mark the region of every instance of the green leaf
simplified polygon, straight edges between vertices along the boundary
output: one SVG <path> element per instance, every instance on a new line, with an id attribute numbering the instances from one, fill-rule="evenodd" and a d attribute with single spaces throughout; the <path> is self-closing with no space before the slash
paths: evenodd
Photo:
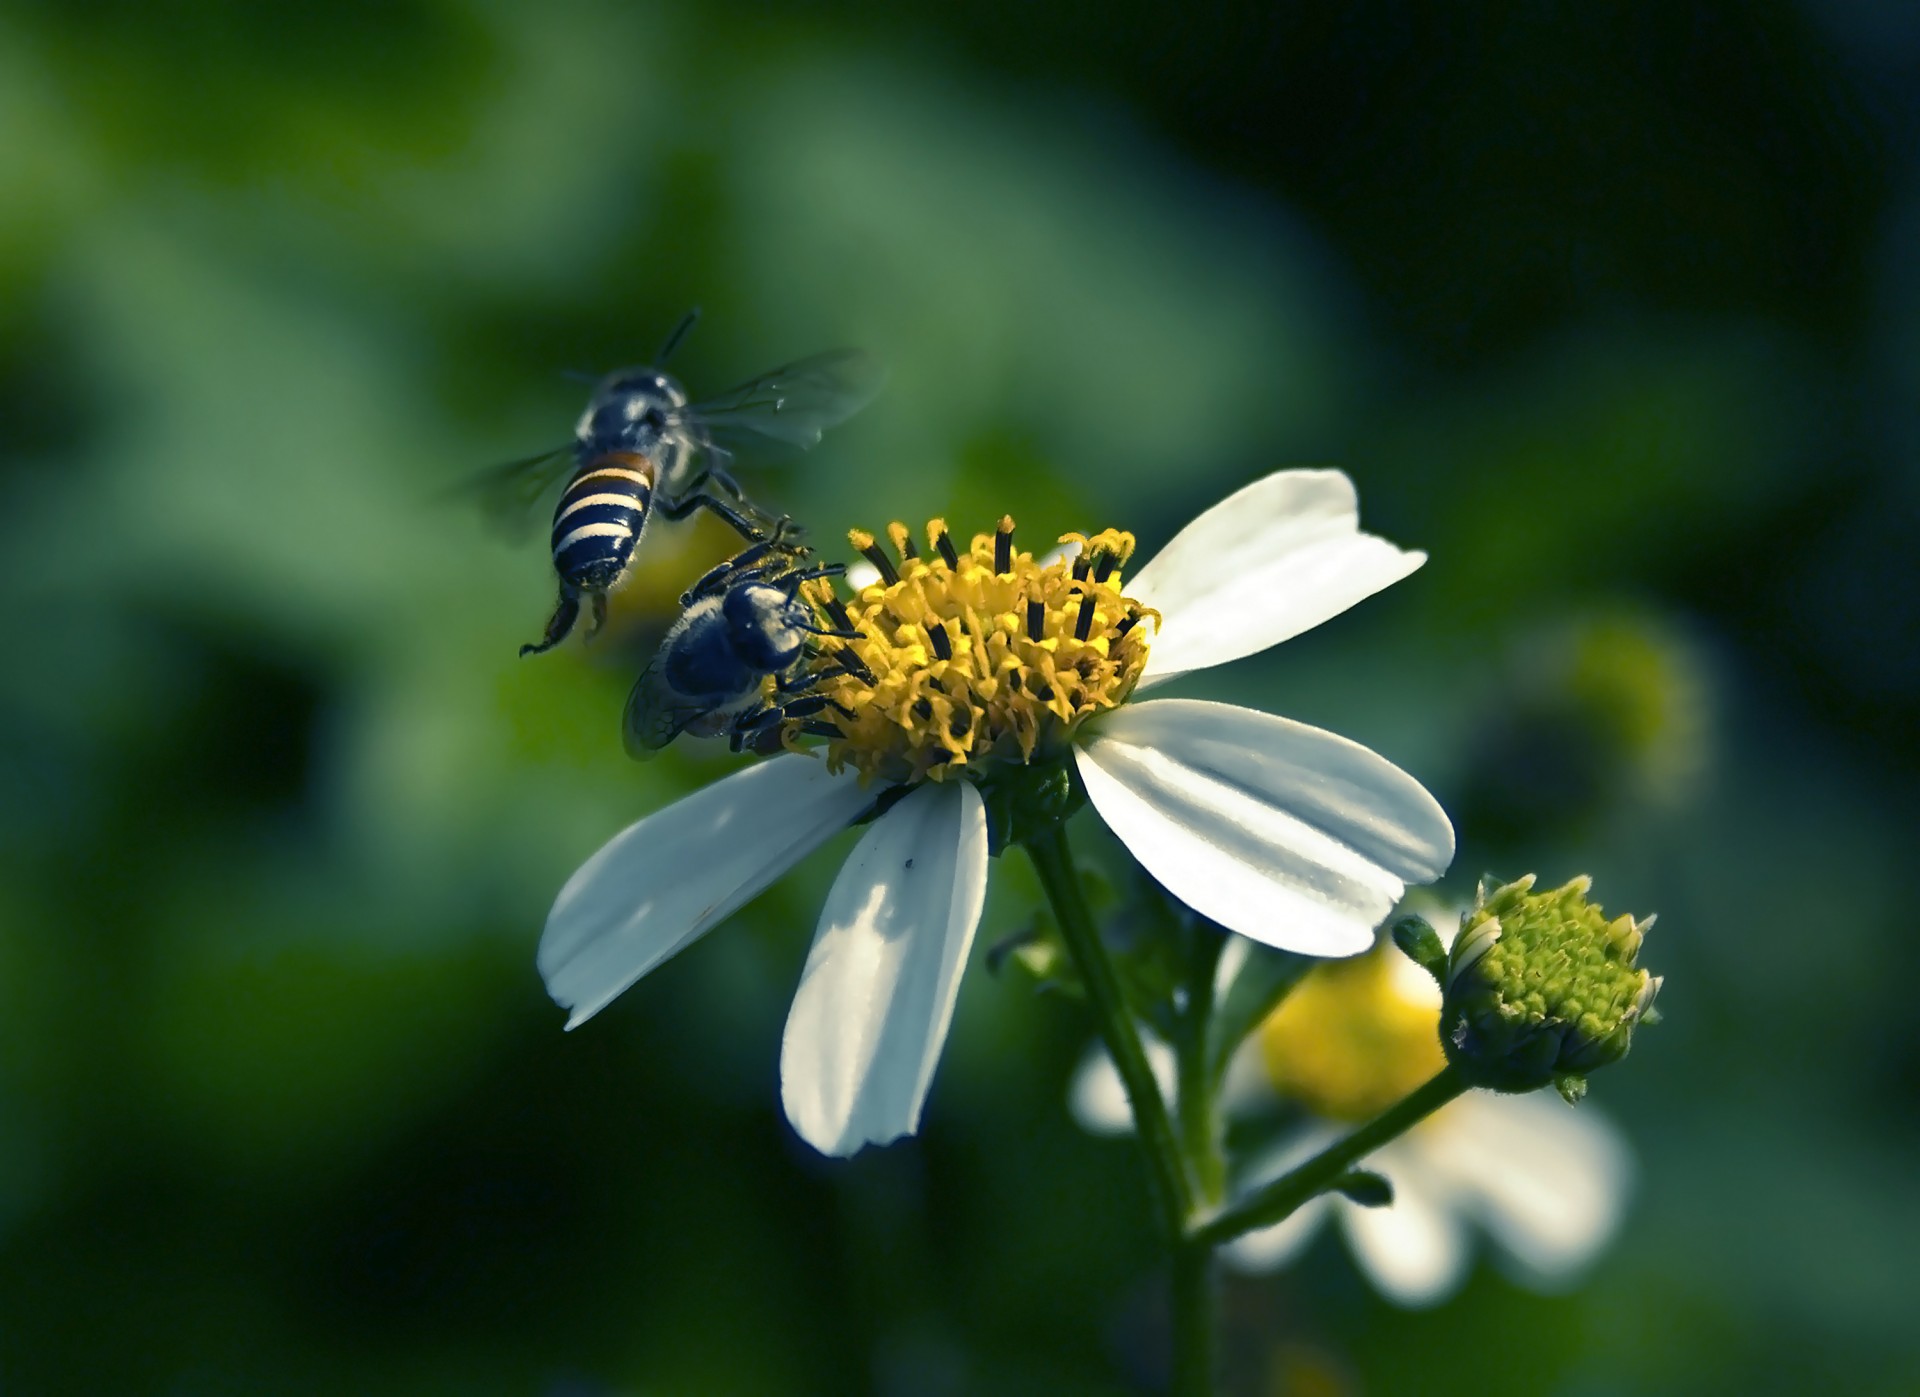
<path id="1" fill-rule="evenodd" d="M 1392 1205 L 1395 1192 L 1390 1181 L 1379 1173 L 1355 1169 L 1342 1174 L 1329 1185 L 1329 1189 L 1364 1207 L 1382 1207 Z"/>

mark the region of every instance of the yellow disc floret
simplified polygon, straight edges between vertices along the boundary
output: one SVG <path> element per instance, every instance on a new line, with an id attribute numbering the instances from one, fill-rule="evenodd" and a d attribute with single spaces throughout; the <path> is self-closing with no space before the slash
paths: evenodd
<path id="1" fill-rule="evenodd" d="M 859 638 L 828 638 L 810 669 L 811 691 L 830 701 L 805 727 L 827 737 L 827 760 L 835 770 L 851 764 L 866 777 L 901 783 L 934 779 L 996 761 L 1027 762 L 1056 749 L 1083 720 L 1120 704 L 1132 690 L 1146 659 L 1154 614 L 1121 591 L 1120 570 L 1135 548 L 1131 534 L 1109 530 L 1093 535 L 1067 534 L 1059 542 L 1078 546 L 1078 554 L 1043 564 L 1013 547 L 1014 520 L 1004 516 L 994 532 L 975 536 L 965 553 L 956 549 L 943 519 L 929 522 L 927 556 L 921 555 L 903 524 L 889 527 L 898 563 L 865 531 L 852 531 L 849 540 L 878 570 L 881 578 L 842 607 L 824 581 L 809 594 L 839 629 L 859 633 Z"/>
<path id="2" fill-rule="evenodd" d="M 1274 1086 L 1320 1117 L 1344 1121 L 1368 1120 L 1438 1073 L 1445 1061 L 1438 1035 L 1439 995 L 1432 981 L 1388 945 L 1355 959 L 1325 963 L 1313 969 L 1262 1025 L 1258 1034 L 1264 1062 Z"/>

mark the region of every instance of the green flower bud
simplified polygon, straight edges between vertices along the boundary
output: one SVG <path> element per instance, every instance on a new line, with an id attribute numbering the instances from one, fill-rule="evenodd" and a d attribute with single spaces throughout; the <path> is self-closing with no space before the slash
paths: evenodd
<path id="1" fill-rule="evenodd" d="M 1525 1092 L 1554 1083 L 1570 1101 L 1583 1094 L 1585 1075 L 1626 1055 L 1634 1026 L 1648 1020 L 1661 980 L 1634 963 L 1651 921 L 1623 915 L 1610 921 L 1586 898 L 1592 881 L 1584 875 L 1551 892 L 1533 893 L 1534 876 L 1501 886 L 1484 879 L 1449 954 L 1440 1034 L 1447 1057 L 1474 1084 L 1505 1092 Z"/>

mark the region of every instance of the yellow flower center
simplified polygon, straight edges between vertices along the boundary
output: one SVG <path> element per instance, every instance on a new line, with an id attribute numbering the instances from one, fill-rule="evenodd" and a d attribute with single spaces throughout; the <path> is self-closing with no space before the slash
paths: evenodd
<path id="1" fill-rule="evenodd" d="M 1431 981 L 1386 944 L 1367 955 L 1315 967 L 1261 1026 L 1259 1040 L 1266 1069 L 1275 1087 L 1321 1117 L 1342 1121 L 1366 1120 L 1393 1104 L 1445 1066 L 1438 1035 L 1439 997 Z"/>
<path id="2" fill-rule="evenodd" d="M 1133 535 L 1115 531 L 1061 536 L 1060 543 L 1080 545 L 1079 556 L 1043 564 L 1013 547 L 1014 520 L 1003 516 L 995 532 L 977 535 L 964 553 L 957 550 L 942 519 L 927 524 L 928 556 L 921 556 L 904 524 L 889 526 L 898 564 L 863 530 L 850 532 L 851 543 L 880 571 L 880 579 L 843 605 L 826 582 L 811 584 L 810 597 L 838 630 L 859 633 L 859 638 L 824 638 L 809 671 L 810 691 L 829 702 L 803 724 L 789 723 L 788 739 L 804 731 L 827 737 L 827 760 L 835 771 L 851 764 L 866 778 L 905 783 L 948 776 L 992 761 L 1027 762 L 1056 748 L 1085 719 L 1118 705 L 1129 695 L 1145 663 L 1156 613 L 1123 595 L 1119 571 L 1134 551 Z"/>

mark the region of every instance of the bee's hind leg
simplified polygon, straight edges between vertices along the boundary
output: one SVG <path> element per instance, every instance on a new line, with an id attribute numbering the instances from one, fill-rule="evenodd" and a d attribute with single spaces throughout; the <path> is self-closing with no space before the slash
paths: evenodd
<path id="1" fill-rule="evenodd" d="M 606 623 L 608 607 L 607 592 L 596 590 L 588 593 L 591 612 L 589 625 L 584 635 L 584 640 L 590 644 L 597 636 Z"/>
<path id="2" fill-rule="evenodd" d="M 547 624 L 544 636 L 541 642 L 523 645 L 519 652 L 522 657 L 546 652 L 563 641 L 572 630 L 580 609 L 580 594 L 577 589 L 563 582 L 560 589 L 558 604 Z M 596 611 L 604 611 L 604 598 L 596 596 Z"/>
<path id="3" fill-rule="evenodd" d="M 789 526 L 783 529 L 780 522 L 762 511 L 743 498 L 739 502 L 746 512 L 712 494 L 702 491 L 683 497 L 671 505 L 661 504 L 661 511 L 668 519 L 677 520 L 685 518 L 695 509 L 705 509 L 721 518 L 750 543 L 757 543 L 774 536 L 784 537 L 798 531 Z"/>

